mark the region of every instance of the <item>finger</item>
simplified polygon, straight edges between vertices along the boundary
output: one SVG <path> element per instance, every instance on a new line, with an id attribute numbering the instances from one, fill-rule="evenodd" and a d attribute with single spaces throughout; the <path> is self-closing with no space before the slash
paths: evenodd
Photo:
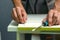
<path id="1" fill-rule="evenodd" d="M 57 17 L 57 24 L 60 25 L 60 12 Z"/>
<path id="2" fill-rule="evenodd" d="M 23 19 L 23 23 L 25 23 L 27 19 L 27 14 L 25 10 L 23 9 L 21 10 Z"/>
<path id="3" fill-rule="evenodd" d="M 24 23 L 25 23 L 27 19 L 27 15 L 26 12 L 22 12 Z"/>
<path id="4" fill-rule="evenodd" d="M 21 23 L 23 23 L 23 19 L 20 7 L 17 7 L 16 9 L 18 18 Z"/>
<path id="5" fill-rule="evenodd" d="M 54 25 L 52 23 L 52 19 L 54 11 L 52 10 L 50 10 L 48 14 L 48 20 L 49 26 Z"/>
<path id="6" fill-rule="evenodd" d="M 58 18 L 59 16 L 59 26 L 60 24 L 60 12 Z"/>
<path id="7" fill-rule="evenodd" d="M 60 22 L 58 17 L 57 20 L 56 25 L 59 25 L 59 21 Z"/>
<path id="8" fill-rule="evenodd" d="M 55 25 L 57 21 L 57 18 L 56 13 L 54 13 L 52 21 L 53 20 L 52 22 L 54 26 Z"/>
<path id="9" fill-rule="evenodd" d="M 17 16 L 16 10 L 17 9 L 13 8 L 13 12 L 12 15 L 15 21 L 19 22 L 19 20 Z"/>
<path id="10" fill-rule="evenodd" d="M 43 19 L 42 23 L 47 21 L 47 19 L 48 15 L 47 14 L 46 18 Z"/>

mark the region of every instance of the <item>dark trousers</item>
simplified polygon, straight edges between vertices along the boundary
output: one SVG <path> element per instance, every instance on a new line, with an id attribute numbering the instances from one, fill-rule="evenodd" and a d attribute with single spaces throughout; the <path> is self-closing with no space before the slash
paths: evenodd
<path id="1" fill-rule="evenodd" d="M 43 40 L 53 40 L 54 39 L 54 35 L 50 34 L 40 34 L 40 39 Z M 31 40 L 31 34 L 25 34 L 25 40 Z"/>

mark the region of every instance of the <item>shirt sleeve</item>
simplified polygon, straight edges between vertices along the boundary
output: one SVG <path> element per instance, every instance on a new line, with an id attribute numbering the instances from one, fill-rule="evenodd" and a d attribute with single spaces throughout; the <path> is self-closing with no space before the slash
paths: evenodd
<path id="1" fill-rule="evenodd" d="M 49 10 L 53 8 L 55 3 L 55 0 L 46 0 L 47 5 Z"/>

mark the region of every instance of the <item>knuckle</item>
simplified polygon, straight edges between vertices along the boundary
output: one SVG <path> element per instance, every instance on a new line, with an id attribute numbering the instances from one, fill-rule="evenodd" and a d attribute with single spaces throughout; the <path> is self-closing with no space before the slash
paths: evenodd
<path id="1" fill-rule="evenodd" d="M 49 12 L 53 12 L 52 8 Z"/>

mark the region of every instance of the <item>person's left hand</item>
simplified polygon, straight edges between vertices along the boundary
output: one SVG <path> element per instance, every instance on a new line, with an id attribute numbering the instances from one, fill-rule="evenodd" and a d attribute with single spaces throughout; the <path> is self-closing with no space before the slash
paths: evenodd
<path id="1" fill-rule="evenodd" d="M 56 25 L 60 25 L 60 12 L 56 11 L 58 10 L 53 9 L 51 10 L 50 10 L 46 18 L 44 19 L 43 20 L 44 23 L 47 19 L 48 20 L 48 24 L 49 26 Z"/>

